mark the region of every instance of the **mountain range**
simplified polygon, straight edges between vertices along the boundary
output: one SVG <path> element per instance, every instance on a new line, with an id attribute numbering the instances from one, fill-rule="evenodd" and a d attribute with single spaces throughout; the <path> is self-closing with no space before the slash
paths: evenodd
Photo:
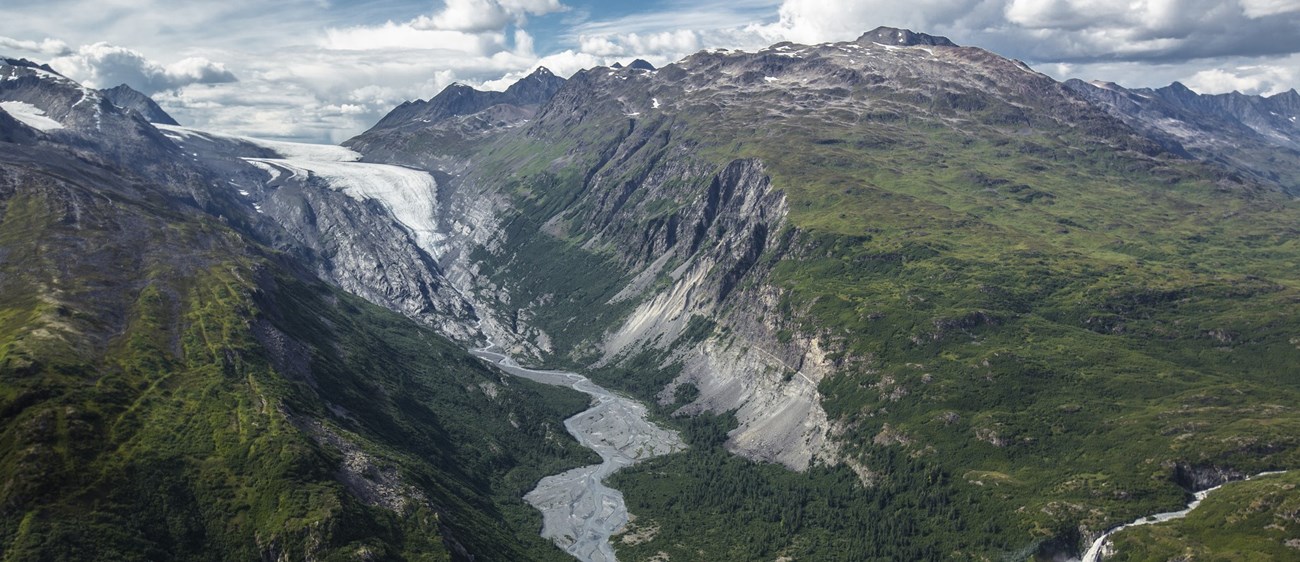
<path id="1" fill-rule="evenodd" d="M 658 69 L 641 61 L 559 77 L 542 68 L 500 93 L 454 84 L 427 101 L 406 102 L 343 147 L 311 147 L 181 128 L 146 96 L 123 87 L 98 92 L 33 62 L 6 58 L 0 70 L 0 456 L 0 546 L 6 560 L 100 557 L 131 559 L 565 559 L 537 535 L 540 518 L 521 498 L 541 478 L 593 460 L 561 427 L 587 399 L 500 373 L 463 351 L 490 343 L 522 362 L 573 370 L 646 403 L 655 417 L 684 436 L 688 449 L 625 467 L 610 480 L 635 518 L 612 540 L 621 560 L 772 560 L 1069 559 L 1114 525 L 1182 507 L 1194 491 L 1300 464 L 1298 259 L 1300 96 L 1199 95 L 1178 84 L 1154 90 L 1049 78 L 1018 61 L 923 33 L 881 27 L 853 41 L 815 45 L 780 43 L 756 52 L 709 50 Z M 1295 472 L 1226 487 L 1185 519 L 1128 529 L 1109 538 L 1111 560 L 1294 559 L 1300 544 Z"/>

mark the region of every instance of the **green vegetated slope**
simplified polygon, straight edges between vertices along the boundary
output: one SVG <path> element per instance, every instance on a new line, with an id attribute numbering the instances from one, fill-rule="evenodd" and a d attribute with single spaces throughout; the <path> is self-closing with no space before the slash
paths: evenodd
<path id="1" fill-rule="evenodd" d="M 68 159 L 53 150 L 0 164 L 0 475 L 0 559 L 10 560 L 221 560 L 300 559 L 334 560 L 565 559 L 535 533 L 541 518 L 519 498 L 543 476 L 593 459 L 564 432 L 561 420 L 586 406 L 585 396 L 502 377 L 427 329 L 303 275 L 281 257 L 251 244 L 233 230 L 123 173 Z"/>
<path id="2" fill-rule="evenodd" d="M 1300 475 L 1289 473 L 1229 484 L 1214 493 L 1185 518 L 1165 523 L 1131 528 L 1115 534 L 1116 555 L 1106 560 L 1138 561 L 1194 560 L 1237 561 L 1260 560 L 1292 560 L 1300 558 L 1300 495 L 1296 491 Z"/>
<path id="3" fill-rule="evenodd" d="M 759 258 L 773 269 L 768 282 L 782 290 L 782 311 L 832 351 L 838 367 L 820 386 L 844 454 L 868 468 L 873 487 L 859 489 L 847 468 L 817 469 L 800 476 L 722 456 L 706 431 L 689 452 L 632 467 L 616 477 L 634 512 L 658 525 L 658 535 L 627 552 L 735 560 L 786 553 L 802 559 L 993 558 L 1078 549 L 1083 536 L 1148 513 L 1178 508 L 1189 496 L 1178 474 L 1206 467 L 1230 467 L 1249 472 L 1300 465 L 1300 380 L 1293 369 L 1300 357 L 1298 207 L 1294 200 L 1210 167 L 1174 157 L 1065 93 L 1040 74 L 1020 90 L 938 89 L 929 96 L 863 84 L 841 90 L 809 88 L 740 95 L 724 88 L 672 98 L 677 84 L 699 78 L 687 60 L 684 73 L 668 69 L 627 87 L 596 72 L 573 80 L 557 100 L 583 87 L 610 92 L 583 99 L 581 118 L 558 116 L 554 102 L 523 135 L 506 138 L 485 159 L 483 177 L 494 177 L 516 198 L 522 219 L 563 227 L 532 235 L 563 246 L 550 260 L 602 259 L 607 265 L 634 262 L 607 238 L 592 243 L 605 217 L 591 213 L 625 184 L 589 179 L 619 173 L 643 179 L 667 167 L 699 171 L 651 202 L 635 191 L 624 208 L 643 213 L 628 220 L 641 229 L 675 210 L 701 204 L 699 185 L 736 158 L 758 158 L 787 197 L 794 237 Z M 608 293 L 572 300 L 569 286 L 533 290 L 567 304 L 566 321 L 596 335 L 614 322 L 584 323 Z M 878 528 L 884 520 L 893 551 L 868 540 L 839 549 L 843 534 Z M 629 120 L 621 106 L 656 95 L 668 109 Z M 760 497 L 721 493 L 718 481 L 769 491 Z M 664 140 L 628 147 L 644 126 L 664 131 Z M 851 112 L 818 107 L 847 99 L 864 102 Z M 1019 72 L 1010 61 L 993 62 L 996 71 Z M 972 51 L 964 55 L 983 64 L 992 55 Z M 781 511 L 802 505 L 800 517 Z M 793 98 L 806 110 L 789 110 Z"/>
<path id="4" fill-rule="evenodd" d="M 1099 139 L 1051 130 L 1021 140 L 989 126 L 967 135 L 896 129 L 888 133 L 899 145 L 886 151 L 824 150 L 806 137 L 807 153 L 757 148 L 791 198 L 792 222 L 807 233 L 794 256 L 777 265 L 773 282 L 787 290 L 785 304 L 804 315 L 805 329 L 839 344 L 850 364 L 822 384 L 827 412 L 844 426 L 845 451 L 873 467 L 885 448 L 897 447 L 945 466 L 953 477 L 987 489 L 1031 536 L 1056 537 L 1081 522 L 1094 531 L 1141 514 L 1172 508 L 1185 500 L 1173 467 L 1232 466 L 1247 472 L 1300 463 L 1296 333 L 1297 288 L 1293 274 L 1299 252 L 1293 230 L 1300 208 L 1288 198 L 1215 177 L 1209 170 L 1097 146 Z"/>

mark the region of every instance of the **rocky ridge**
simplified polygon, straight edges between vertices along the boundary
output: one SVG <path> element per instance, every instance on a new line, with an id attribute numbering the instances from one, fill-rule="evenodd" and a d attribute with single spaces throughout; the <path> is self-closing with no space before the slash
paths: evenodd
<path id="1" fill-rule="evenodd" d="M 1201 95 L 1176 82 L 1166 87 L 1129 89 L 1109 82 L 1087 82 L 1073 78 L 1064 84 L 1072 90 L 1173 151 L 1224 166 L 1229 171 L 1274 185 L 1294 195 L 1300 195 L 1300 115 L 1300 95 L 1294 89 L 1268 97 L 1233 93 L 1213 95 Z"/>
<path id="2" fill-rule="evenodd" d="M 166 125 L 179 125 L 172 116 L 167 113 L 150 97 L 124 84 L 112 88 L 100 90 L 101 94 L 111 103 L 121 108 L 128 109 L 138 113 L 149 122 Z"/>
<path id="3" fill-rule="evenodd" d="M 763 285 L 771 264 L 790 243 L 783 194 L 772 190 L 761 159 L 735 160 L 719 171 L 694 155 L 700 139 L 679 140 L 677 131 L 690 123 L 697 130 L 726 130 L 738 123 L 780 119 L 785 130 L 821 127 L 825 115 L 841 120 L 902 119 L 903 115 L 979 111 L 1008 124 L 1042 119 L 1029 108 L 1072 121 L 1107 123 L 1106 117 L 1051 79 L 980 49 L 958 47 L 946 38 L 880 28 L 853 42 L 806 46 L 785 43 L 754 53 L 704 52 L 659 70 L 636 66 L 579 71 L 520 131 L 501 126 L 474 141 L 485 148 L 514 137 L 570 147 L 549 165 L 584 168 L 575 204 L 536 219 L 547 234 L 580 242 L 585 250 L 609 252 L 631 279 L 609 301 L 639 303 L 624 321 L 601 338 L 602 365 L 625 361 L 644 351 L 667 352 L 696 315 L 729 327 L 739 344 L 722 353 L 719 345 L 699 342 L 662 359 L 663 364 L 681 363 L 684 373 L 660 395 L 667 397 L 677 385 L 689 383 L 704 391 L 683 413 L 739 411 L 742 424 L 728 443 L 735 452 L 802 470 L 816 459 L 834 463 L 838 457 L 816 386 L 829 368 L 813 334 L 802 334 L 793 345 L 778 343 L 777 333 L 793 328 L 773 321 L 780 291 Z M 552 335 L 525 320 L 547 306 L 548 294 L 533 302 L 520 302 L 501 278 L 485 279 L 473 257 L 476 247 L 507 263 L 517 242 L 502 232 L 516 204 L 496 179 L 475 168 L 480 158 L 458 159 L 462 142 L 423 144 L 394 161 L 431 163 L 448 176 L 443 270 L 482 302 L 497 302 L 514 311 L 510 331 L 494 334 L 521 355 L 553 352 Z M 373 158 L 391 158 L 390 148 L 369 152 L 395 124 L 384 124 L 346 143 Z M 1112 141 L 1143 146 L 1146 141 L 1129 133 Z M 665 202 L 673 212 L 656 216 L 647 209 Z M 945 90 L 931 96 L 924 87 L 941 82 Z M 978 79 L 967 70 L 973 63 L 986 70 Z M 654 287 L 656 278 L 670 280 L 666 288 Z M 526 189 L 554 190 L 554 183 Z"/>
<path id="4" fill-rule="evenodd" d="M 879 29 L 850 42 L 816 45 L 778 44 L 756 52 L 706 51 L 661 68 L 601 67 L 578 72 L 525 120 L 497 119 L 506 105 L 423 124 L 387 124 L 346 143 L 370 159 L 427 167 L 440 177 L 439 266 L 487 320 L 483 328 L 512 353 L 630 375 L 597 381 L 612 387 L 622 382 L 669 405 L 682 393 L 693 398 L 676 413 L 733 412 L 739 423 L 726 440 L 731 452 L 800 470 L 847 464 L 867 487 L 891 476 L 878 471 L 881 450 L 896 448 L 922 460 L 942 448 L 988 447 L 982 458 L 1018 455 L 1042 442 L 1027 429 L 965 402 L 901 423 L 894 412 L 925 408 L 960 387 L 974 395 L 1016 379 L 1033 361 L 1018 356 L 1008 364 L 996 353 L 965 360 L 946 375 L 929 371 L 951 359 L 911 359 L 932 346 L 937 358 L 969 337 L 972 346 L 1034 317 L 1033 310 L 1080 298 L 1045 293 L 1032 305 L 1016 302 L 1002 285 L 1030 274 L 1023 256 L 1011 251 L 966 262 L 977 249 L 953 247 L 952 239 L 1017 240 L 1036 230 L 1091 238 L 1110 232 L 1112 249 L 1141 238 L 1132 219 L 1102 228 L 1075 208 L 1099 208 L 1125 197 L 1144 197 L 1138 207 L 1168 221 L 1162 202 L 1212 185 L 1217 197 L 1269 206 L 1286 186 L 1224 171 L 1223 163 L 1134 124 L 1072 87 L 988 51 L 905 30 Z M 1078 504 L 1053 502 L 1021 511 L 1089 532 L 1105 512 L 1074 513 Z M 846 272 L 839 285 L 812 299 L 799 297 L 809 277 L 789 264 Z M 906 302 L 893 310 L 851 294 L 873 282 L 895 284 L 882 297 Z M 937 285 L 958 293 L 977 287 L 955 307 L 927 313 Z M 925 284 L 905 289 L 903 280 L 879 281 L 929 267 L 935 271 Z M 1094 251 L 1067 245 L 1037 254 L 1067 261 Z M 825 310 L 834 308 L 857 332 L 828 327 Z M 1080 410 L 1066 403 L 1048 417 Z M 1105 304 L 1102 309 L 1132 311 L 1128 305 Z M 1152 186 L 1180 186 L 1161 194 Z"/>

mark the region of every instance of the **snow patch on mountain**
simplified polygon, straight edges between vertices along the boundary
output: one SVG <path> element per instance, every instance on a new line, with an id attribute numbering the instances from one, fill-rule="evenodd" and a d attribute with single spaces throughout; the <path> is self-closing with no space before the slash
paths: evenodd
<path id="1" fill-rule="evenodd" d="M 270 150 L 287 159 L 324 162 L 355 162 L 361 159 L 361 154 L 342 146 L 267 140 L 250 137 L 217 133 L 178 126 L 157 124 L 156 127 L 163 131 L 170 132 L 185 138 L 196 137 L 245 143 Z"/>
<path id="2" fill-rule="evenodd" d="M 50 131 L 64 128 L 63 124 L 47 116 L 45 111 L 29 103 L 17 101 L 0 102 L 0 108 L 13 117 L 28 126 L 41 131 Z"/>

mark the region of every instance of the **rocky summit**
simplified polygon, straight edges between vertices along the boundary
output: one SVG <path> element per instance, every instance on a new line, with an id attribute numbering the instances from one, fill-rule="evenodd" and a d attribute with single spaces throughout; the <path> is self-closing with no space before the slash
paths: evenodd
<path id="1" fill-rule="evenodd" d="M 6 559 L 719 560 L 1045 560 L 1294 559 L 1300 458 L 1300 324 L 1297 96 L 1200 95 L 1182 86 L 1133 90 L 1108 82 L 1057 81 L 1020 62 L 924 33 L 881 27 L 850 41 L 812 45 L 783 42 L 756 51 L 706 50 L 659 68 L 643 61 L 584 69 L 566 79 L 540 68 L 500 93 L 455 83 L 426 101 L 408 101 L 341 147 L 268 141 L 176 126 L 138 91 L 88 89 L 34 62 L 7 59 L 0 71 L 0 457 L 8 483 L 0 493 L 0 546 Z"/>

